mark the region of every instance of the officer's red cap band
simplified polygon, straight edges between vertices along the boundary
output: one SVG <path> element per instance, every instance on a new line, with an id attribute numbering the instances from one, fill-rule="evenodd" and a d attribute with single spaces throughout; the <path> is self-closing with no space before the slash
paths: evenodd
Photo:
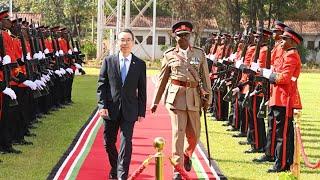
<path id="1" fill-rule="evenodd" d="M 1 20 L 6 17 L 9 16 L 7 13 L 0 13 L 0 20 Z"/>
<path id="2" fill-rule="evenodd" d="M 299 44 L 302 42 L 298 39 L 300 38 L 298 38 L 294 35 L 289 32 L 285 31 L 283 34 L 283 36 L 285 36 L 289 37 L 295 41 Z"/>
<path id="3" fill-rule="evenodd" d="M 186 31 L 187 31 L 191 32 L 193 30 L 185 25 L 182 25 L 173 32 Z"/>
<path id="4" fill-rule="evenodd" d="M 284 27 L 281 26 L 276 24 L 275 27 L 275 28 L 280 30 L 283 31 L 284 31 Z"/>

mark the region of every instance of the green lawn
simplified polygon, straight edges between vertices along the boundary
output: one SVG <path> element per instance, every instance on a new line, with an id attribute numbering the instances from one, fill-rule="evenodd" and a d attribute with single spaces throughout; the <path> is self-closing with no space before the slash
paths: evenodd
<path id="1" fill-rule="evenodd" d="M 227 127 L 221 125 L 225 122 L 211 121 L 211 117 L 208 117 L 208 126 L 209 132 L 211 153 L 213 157 L 217 162 L 222 172 L 230 179 L 276 179 L 279 174 L 269 174 L 265 171 L 272 166 L 272 163 L 258 164 L 252 163 L 252 159 L 261 155 L 262 154 L 248 154 L 242 153 L 250 147 L 238 145 L 238 141 L 246 139 L 244 138 L 234 138 L 230 136 L 235 133 L 226 131 Z M 299 81 L 300 94 L 302 98 L 303 107 L 302 114 L 302 137 L 306 151 L 310 159 L 310 161 L 314 163 L 318 160 L 320 160 L 320 119 L 319 121 L 320 113 L 318 104 L 320 101 L 320 97 L 317 93 L 320 89 L 320 74 L 316 73 L 303 73 L 300 78 Z M 315 180 L 320 178 L 320 170 L 313 170 L 304 166 L 303 160 L 301 160 L 302 167 L 301 172 L 301 179 Z M 204 126 L 202 122 L 202 131 L 201 140 L 206 146 Z"/>
<path id="2" fill-rule="evenodd" d="M 23 151 L 21 155 L 0 155 L 0 157 L 3 161 L 0 165 L 0 179 L 25 179 L 29 180 L 38 179 L 45 179 L 71 142 L 78 131 L 86 121 L 96 105 L 96 96 L 95 96 L 97 77 L 99 70 L 94 68 L 86 68 L 87 75 L 83 76 L 78 76 L 75 78 L 73 95 L 74 105 L 53 113 L 53 114 L 42 119 L 42 123 L 37 124 L 38 128 L 31 131 L 38 135 L 35 137 L 26 139 L 33 142 L 34 146 L 16 146 L 14 147 Z M 277 174 L 270 175 L 264 172 L 273 164 L 270 163 L 258 165 L 251 162 L 253 158 L 259 156 L 258 154 L 249 155 L 242 152 L 250 147 L 237 145 L 240 139 L 232 138 L 230 132 L 225 131 L 227 128 L 222 126 L 222 122 L 208 120 L 210 135 L 211 154 L 218 164 L 223 173 L 230 179 L 276 179 Z M 320 159 L 320 120 L 316 119 L 320 116 L 319 108 L 316 103 L 320 101 L 320 96 L 315 93 L 319 90 L 320 74 L 310 73 L 301 75 L 300 82 L 300 91 L 304 108 L 303 113 L 302 127 L 304 144 L 311 161 L 314 162 Z M 302 179 L 320 179 L 320 170 L 311 170 L 302 165 Z M 155 70 L 148 70 L 147 75 L 154 75 L 160 72 Z M 204 130 L 201 139 L 205 143 Z"/>

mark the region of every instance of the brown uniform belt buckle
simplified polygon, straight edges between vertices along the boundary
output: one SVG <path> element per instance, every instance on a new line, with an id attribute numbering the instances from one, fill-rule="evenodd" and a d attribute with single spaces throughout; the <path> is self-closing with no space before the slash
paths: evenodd
<path id="1" fill-rule="evenodd" d="M 186 81 L 181 81 L 173 79 L 171 82 L 172 84 L 185 87 L 196 88 L 197 87 L 197 83 L 195 82 L 188 81 L 184 82 Z"/>

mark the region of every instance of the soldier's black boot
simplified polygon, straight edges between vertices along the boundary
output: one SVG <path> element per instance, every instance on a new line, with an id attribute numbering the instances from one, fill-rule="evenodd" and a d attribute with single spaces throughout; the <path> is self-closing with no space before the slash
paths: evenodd
<path id="1" fill-rule="evenodd" d="M 275 161 L 274 158 L 273 158 L 270 156 L 264 154 L 264 155 L 261 156 L 261 157 L 253 159 L 253 162 L 259 163 L 268 162 L 274 162 Z"/>

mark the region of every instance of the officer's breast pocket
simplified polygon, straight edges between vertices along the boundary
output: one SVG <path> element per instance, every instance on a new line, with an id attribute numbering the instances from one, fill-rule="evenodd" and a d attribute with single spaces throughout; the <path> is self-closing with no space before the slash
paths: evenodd
<path id="1" fill-rule="evenodd" d="M 173 104 L 176 97 L 177 93 L 179 90 L 179 86 L 173 85 L 171 84 L 168 88 L 168 92 L 167 97 L 165 102 L 168 103 Z"/>

